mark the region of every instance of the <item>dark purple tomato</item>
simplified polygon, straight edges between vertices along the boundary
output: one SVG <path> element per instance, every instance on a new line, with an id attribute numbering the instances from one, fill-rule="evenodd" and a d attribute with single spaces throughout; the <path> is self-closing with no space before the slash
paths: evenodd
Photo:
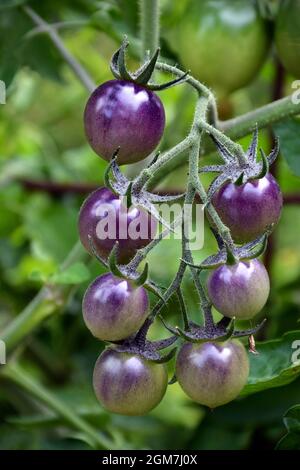
<path id="1" fill-rule="evenodd" d="M 235 340 L 223 343 L 213 342 L 208 342 L 201 344 L 189 343 L 185 343 L 179 351 L 176 362 L 176 376 L 180 385 L 184 391 L 191 399 L 200 404 L 213 408 L 225 404 L 236 398 L 246 384 L 249 372 L 249 360 L 244 346 L 239 342 Z"/>
<path id="2" fill-rule="evenodd" d="M 263 307 L 267 301 L 270 289 L 270 283 L 268 274 L 263 264 L 257 259 L 241 261 L 233 265 L 223 265 L 212 271 L 208 279 L 208 291 L 211 301 L 215 307 L 222 315 L 244 320 L 253 318 Z"/>
<path id="3" fill-rule="evenodd" d="M 134 208 L 127 209 L 122 203 L 121 199 L 106 188 L 101 188 L 90 194 L 83 204 L 80 210 L 78 224 L 80 238 L 82 243 L 86 250 L 92 253 L 89 235 L 91 236 L 95 248 L 99 255 L 106 259 L 111 251 L 117 240 L 119 244 L 118 261 L 125 264 L 133 257 L 137 249 L 144 247 L 155 237 L 157 226 L 157 221 L 142 209 Z"/>
<path id="4" fill-rule="evenodd" d="M 91 283 L 86 292 L 83 299 L 83 314 L 84 320 L 88 328 L 95 337 L 103 341 L 118 341 L 127 338 L 138 330 L 142 325 L 147 317 L 149 304 L 146 290 L 142 287 L 134 287 L 132 283 L 124 279 L 119 278 L 109 273 L 107 273 L 97 278 Z"/>
<path id="5" fill-rule="evenodd" d="M 119 146 L 118 164 L 134 163 L 143 159 L 155 149 L 161 139 L 165 125 L 165 112 L 161 101 L 156 94 L 141 85 L 121 80 L 111 80 L 98 87 L 91 95 L 86 105 L 84 116 L 84 121 L 86 136 L 93 150 L 108 162 Z"/>
<path id="6" fill-rule="evenodd" d="M 166 391 L 168 380 L 167 369 L 165 364 L 156 364 L 145 359 L 141 356 L 127 353 L 121 353 L 109 348 L 100 355 L 95 366 L 93 378 L 93 382 L 95 393 L 100 403 L 109 411 L 125 415 L 142 415 L 147 413 L 160 403 Z"/>
<path id="7" fill-rule="evenodd" d="M 233 183 L 225 183 L 215 195 L 213 199 L 213 204 L 225 225 L 230 229 L 234 241 L 238 243 L 245 243 L 254 239 L 263 233 L 270 226 L 277 223 L 280 217 L 282 205 L 282 195 L 279 186 L 274 178 L 271 174 L 267 174 L 265 177 L 245 183 L 239 186 Z"/>

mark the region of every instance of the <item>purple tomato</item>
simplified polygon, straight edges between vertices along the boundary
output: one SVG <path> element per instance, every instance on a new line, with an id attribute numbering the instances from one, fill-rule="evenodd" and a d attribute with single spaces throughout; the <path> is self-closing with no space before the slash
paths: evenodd
<path id="1" fill-rule="evenodd" d="M 118 341 L 127 338 L 138 330 L 142 325 L 147 317 L 149 304 L 146 290 L 142 287 L 136 287 L 129 281 L 117 277 L 108 273 L 97 278 L 91 283 L 86 292 L 83 299 L 83 314 L 84 320 L 88 328 L 95 337 L 103 341 Z"/>
<path id="2" fill-rule="evenodd" d="M 249 362 L 247 354 L 243 345 L 239 342 L 235 340 L 223 343 L 213 342 L 208 342 L 201 344 L 185 343 L 179 351 L 176 362 L 176 376 L 180 385 L 184 391 L 191 399 L 200 404 L 213 408 L 227 403 L 237 397 L 247 382 L 249 371 Z"/>
<path id="3" fill-rule="evenodd" d="M 122 203 L 121 199 L 106 188 L 101 188 L 90 194 L 83 204 L 80 211 L 78 225 L 80 238 L 83 246 L 92 254 L 89 236 L 92 237 L 93 244 L 98 254 L 102 257 L 106 259 L 117 240 L 119 244 L 118 261 L 125 264 L 133 257 L 137 250 L 147 245 L 155 236 L 157 225 L 156 220 L 150 215 L 142 209 L 134 208 L 127 209 Z"/>
<path id="4" fill-rule="evenodd" d="M 156 364 L 145 359 L 140 355 L 125 353 L 121 353 L 109 348 L 100 355 L 95 366 L 93 378 L 93 383 L 96 396 L 102 405 L 111 412 L 126 415 L 142 415 L 147 413 L 160 403 L 166 391 L 168 380 L 167 367 L 163 364 Z"/>
<path id="5" fill-rule="evenodd" d="M 234 241 L 238 243 L 245 243 L 251 241 L 263 233 L 270 226 L 277 223 L 280 217 L 282 205 L 282 195 L 279 186 L 274 178 L 271 174 L 267 174 L 265 177 L 245 183 L 239 186 L 233 183 L 225 183 L 215 195 L 213 199 L 213 204 L 225 225 L 230 229 Z"/>
<path id="6" fill-rule="evenodd" d="M 210 299 L 214 306 L 222 315 L 244 320 L 253 318 L 263 307 L 268 299 L 270 288 L 270 283 L 268 274 L 263 264 L 257 259 L 241 261 L 233 265 L 223 265 L 213 270 L 209 276 L 207 285 Z"/>
<path id="7" fill-rule="evenodd" d="M 98 87 L 91 95 L 86 105 L 84 116 L 84 122 L 87 139 L 95 152 L 108 161 L 119 146 L 118 164 L 134 163 L 143 159 L 155 149 L 161 139 L 165 125 L 165 112 L 161 101 L 155 93 L 140 85 L 122 80 L 111 80 Z"/>

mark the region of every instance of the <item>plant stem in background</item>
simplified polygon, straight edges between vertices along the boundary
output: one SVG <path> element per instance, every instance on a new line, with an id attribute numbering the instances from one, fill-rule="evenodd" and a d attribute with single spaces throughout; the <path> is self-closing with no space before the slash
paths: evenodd
<path id="1" fill-rule="evenodd" d="M 22 8 L 26 15 L 30 17 L 33 22 L 39 27 L 43 28 L 43 29 L 49 36 L 59 52 L 81 82 L 90 93 L 97 87 L 94 82 L 88 73 L 85 69 L 72 55 L 64 45 L 59 36 L 56 30 L 39 16 L 30 6 L 25 6 Z"/>
<path id="2" fill-rule="evenodd" d="M 1 334 L 1 339 L 5 342 L 8 352 L 48 317 L 64 306 L 74 286 L 66 285 L 53 285 L 49 284 L 44 286 L 34 298 L 27 306 L 4 330 Z M 80 242 L 77 242 L 73 249 L 60 268 L 65 269 L 76 262 L 88 259 L 88 255 L 84 250 Z"/>
<path id="3" fill-rule="evenodd" d="M 51 410 L 52 410 L 65 420 L 73 428 L 77 430 L 94 449 L 109 449 L 113 448 L 113 443 L 106 436 L 95 429 L 83 419 L 76 414 L 72 408 L 69 408 L 67 403 L 63 402 L 37 381 L 35 378 L 31 377 L 27 370 L 23 369 L 20 365 L 13 361 L 11 361 L 1 372 L 1 376 L 12 381 L 43 403 Z"/>
<path id="4" fill-rule="evenodd" d="M 159 46 L 159 13 L 160 15 L 159 6 L 159 0 L 140 0 L 140 33 L 142 46 L 141 49 L 141 60 L 143 63 L 149 51 L 151 56 L 156 50 Z"/>

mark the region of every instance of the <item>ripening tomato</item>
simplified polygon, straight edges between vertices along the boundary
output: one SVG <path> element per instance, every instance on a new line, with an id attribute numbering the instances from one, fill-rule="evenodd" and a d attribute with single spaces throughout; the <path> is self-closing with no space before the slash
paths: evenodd
<path id="1" fill-rule="evenodd" d="M 225 96 L 232 92 L 249 84 L 255 77 L 259 71 L 268 53 L 270 41 L 268 28 L 266 22 L 260 17 L 254 2 L 242 0 L 204 0 L 198 1 L 190 0 L 186 2 L 186 7 L 177 23 L 165 33 L 171 47 L 177 52 L 184 67 L 191 70 L 192 75 L 213 89 L 219 97 Z"/>

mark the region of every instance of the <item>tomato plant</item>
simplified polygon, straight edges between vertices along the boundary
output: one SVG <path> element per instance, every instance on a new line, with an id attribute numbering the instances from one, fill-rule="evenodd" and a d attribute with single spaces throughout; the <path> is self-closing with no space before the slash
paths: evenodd
<path id="1" fill-rule="evenodd" d="M 114 449 L 187 449 L 241 449 L 298 448 L 299 409 L 299 280 L 300 273 L 299 210 L 299 108 L 291 75 L 286 75 L 274 54 L 272 32 L 285 17 L 284 3 L 276 18 L 278 0 L 176 1 L 136 0 L 62 1 L 7 0 L 1 3 L 0 36 L 0 124 L 1 211 L 0 226 L 0 449 L 107 449 L 112 457 Z M 230 120 L 220 116 L 220 102 L 233 103 Z M 251 83 L 248 87 L 229 97 L 229 93 Z M 293 36 L 296 30 L 286 22 L 289 35 Z"/>

